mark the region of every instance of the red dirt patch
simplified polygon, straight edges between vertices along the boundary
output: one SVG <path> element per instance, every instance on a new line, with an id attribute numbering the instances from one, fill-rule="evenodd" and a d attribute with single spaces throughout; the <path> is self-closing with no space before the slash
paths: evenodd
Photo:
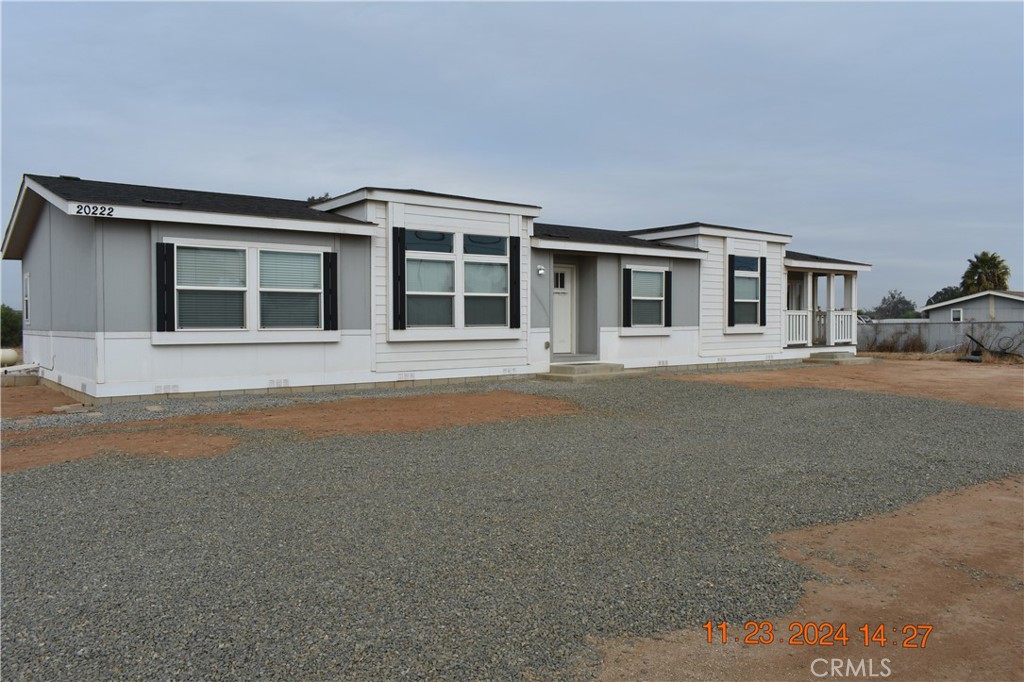
<path id="1" fill-rule="evenodd" d="M 5 444 L 0 469 L 5 474 L 47 464 L 60 463 L 85 459 L 109 452 L 121 452 L 138 456 L 185 458 L 206 457 L 225 453 L 238 444 L 239 440 L 230 436 L 204 433 L 197 429 L 175 428 L 164 428 L 144 431 L 84 435 L 52 438 L 39 442 L 17 442 Z"/>
<path id="2" fill-rule="evenodd" d="M 56 391 L 41 385 L 29 386 L 6 387 L 0 390 L 0 417 L 21 417 L 53 414 L 53 408 L 59 406 L 73 404 L 74 400 Z"/>
<path id="3" fill-rule="evenodd" d="M 884 361 L 865 365 L 837 365 L 723 373 L 666 375 L 666 378 L 741 386 L 754 389 L 799 388 L 821 388 L 939 399 L 1007 409 L 1024 410 L 1024 366 L 1018 365 L 965 363 L 936 361 Z"/>
<path id="4" fill-rule="evenodd" d="M 811 666 L 815 659 L 871 660 L 875 678 L 889 680 L 1024 680 L 1024 563 L 1024 477 L 1016 477 L 937 495 L 889 515 L 844 524 L 801 529 L 772 538 L 782 544 L 782 554 L 832 578 L 832 583 L 811 582 L 794 612 L 772 622 L 776 641 L 769 645 L 743 645 L 743 623 L 729 623 L 730 635 L 740 634 L 740 643 L 708 644 L 705 629 L 680 631 L 654 639 L 615 639 L 604 643 L 601 680 L 657 680 L 663 682 L 699 680 L 816 680 Z M 847 624 L 848 646 L 790 646 L 791 622 Z M 906 624 L 934 626 L 923 649 L 894 646 L 908 637 L 901 631 Z M 864 647 L 860 626 L 885 624 L 887 645 Z M 818 662 L 816 672 L 827 671 L 828 664 Z M 884 676 L 883 658 L 890 673 Z"/>
<path id="5" fill-rule="evenodd" d="M 581 410 L 569 401 L 505 391 L 463 393 L 381 398 L 355 398 L 323 403 L 115 424 L 4 432 L 0 471 L 7 473 L 47 464 L 78 460 L 114 450 L 136 455 L 187 458 L 223 454 L 239 443 L 244 436 L 237 438 L 206 432 L 209 427 L 223 426 L 267 430 L 281 429 L 296 430 L 311 438 L 348 434 L 411 432 L 534 417 L 574 414 Z"/>
<path id="6" fill-rule="evenodd" d="M 508 391 L 494 391 L 486 393 L 463 393 L 381 398 L 360 398 L 334 402 L 194 417 L 189 420 L 193 424 L 229 425 L 250 428 L 294 429 L 311 438 L 348 434 L 411 432 L 534 417 L 574 414 L 580 409 L 565 400 L 535 396 Z"/>

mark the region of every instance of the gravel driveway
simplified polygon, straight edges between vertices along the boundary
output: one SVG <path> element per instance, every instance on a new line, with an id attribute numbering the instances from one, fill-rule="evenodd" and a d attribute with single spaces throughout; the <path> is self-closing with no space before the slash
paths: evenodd
<path id="1" fill-rule="evenodd" d="M 285 432 L 267 433 L 218 458 L 192 460 L 104 458 L 34 469 L 2 476 L 2 679 L 7 680 L 157 679 L 315 680 L 378 679 L 567 679 L 590 676 L 597 659 L 591 638 L 626 634 L 645 635 L 715 620 L 762 619 L 792 609 L 808 572 L 779 558 L 764 538 L 774 532 L 888 511 L 935 492 L 1020 472 L 1024 424 L 1018 412 L 912 398 L 808 389 L 765 391 L 645 377 L 590 384 L 556 384 L 525 380 L 467 387 L 472 391 L 496 388 L 566 398 L 583 407 L 583 413 L 423 432 L 309 440 Z M 139 406 L 104 406 L 105 420 L 128 419 Z M 189 401 L 173 401 L 171 410 L 190 410 Z"/>

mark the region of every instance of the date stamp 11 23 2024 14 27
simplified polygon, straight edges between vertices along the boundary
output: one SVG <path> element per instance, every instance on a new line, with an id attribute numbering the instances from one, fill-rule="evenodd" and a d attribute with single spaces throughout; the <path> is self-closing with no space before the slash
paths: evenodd
<path id="1" fill-rule="evenodd" d="M 741 628 L 734 625 L 731 632 L 729 622 L 708 620 L 703 626 L 709 645 L 745 645 L 762 646 L 776 644 L 787 646 L 836 647 L 835 653 L 842 652 L 844 647 L 861 647 L 876 651 L 886 649 L 925 649 L 934 626 L 926 624 L 901 624 L 893 625 L 864 623 L 860 625 L 843 623 L 804 621 L 790 621 L 786 632 L 776 633 L 776 625 L 770 621 L 745 621 Z M 890 658 L 884 658 L 877 662 L 873 659 L 838 657 L 829 658 L 817 657 L 810 662 L 810 672 L 814 678 L 888 678 L 893 672 Z"/>
<path id="2" fill-rule="evenodd" d="M 889 626 L 885 624 L 865 624 L 849 626 L 844 623 L 790 621 L 787 633 L 777 635 L 772 621 L 745 621 L 740 632 L 726 621 L 715 622 L 709 619 L 703 626 L 707 634 L 707 644 L 722 644 L 763 645 L 782 644 L 792 646 L 836 646 L 841 647 L 861 645 L 872 648 L 897 647 L 907 649 L 924 649 L 934 626 L 925 624 L 902 624 Z"/>

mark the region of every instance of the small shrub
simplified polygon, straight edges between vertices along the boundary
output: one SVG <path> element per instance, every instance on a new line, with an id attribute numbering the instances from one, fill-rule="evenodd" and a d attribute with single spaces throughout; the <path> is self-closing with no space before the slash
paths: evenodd
<path id="1" fill-rule="evenodd" d="M 926 341 L 920 333 L 913 335 L 907 335 L 902 344 L 901 352 L 912 353 L 923 353 L 928 349 Z"/>
<path id="2" fill-rule="evenodd" d="M 7 348 L 17 348 L 22 346 L 22 316 L 20 311 L 16 311 L 5 304 L 0 305 L 0 346 Z"/>

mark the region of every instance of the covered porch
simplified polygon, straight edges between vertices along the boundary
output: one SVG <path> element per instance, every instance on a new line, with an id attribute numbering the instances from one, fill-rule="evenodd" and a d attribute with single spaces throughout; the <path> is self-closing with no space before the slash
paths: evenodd
<path id="1" fill-rule="evenodd" d="M 783 342 L 785 347 L 822 347 L 855 346 L 857 341 L 857 273 L 870 270 L 870 265 L 820 257 L 802 253 L 787 251 L 785 261 L 787 289 L 784 313 Z"/>

